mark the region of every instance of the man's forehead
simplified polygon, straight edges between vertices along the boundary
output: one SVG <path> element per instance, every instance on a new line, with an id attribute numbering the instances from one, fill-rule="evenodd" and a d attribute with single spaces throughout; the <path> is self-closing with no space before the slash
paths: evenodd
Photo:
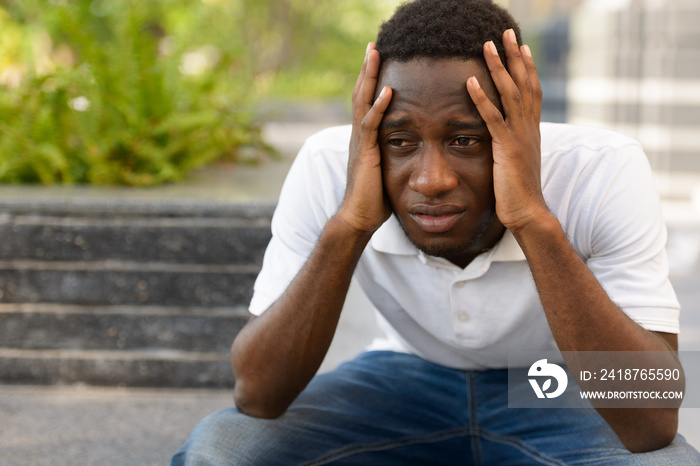
<path id="1" fill-rule="evenodd" d="M 379 79 L 380 85 L 427 85 L 437 81 L 455 80 L 464 82 L 469 76 L 489 74 L 487 68 L 483 60 L 452 58 L 438 59 L 421 57 L 406 61 L 390 60 L 382 64 Z"/>
<path id="2" fill-rule="evenodd" d="M 471 101 L 466 86 L 466 81 L 472 76 L 476 76 L 486 92 L 493 91 L 491 97 L 497 97 L 493 83 L 485 64 L 481 61 L 473 59 L 468 60 L 456 59 L 428 59 L 422 58 L 405 62 L 391 61 L 384 64 L 380 73 L 376 90 L 377 95 L 385 85 L 392 89 L 392 103 L 398 101 L 408 104 L 424 105 L 432 100 L 444 99 L 458 101 L 467 100 L 471 105 Z"/>
<path id="3" fill-rule="evenodd" d="M 384 86 L 392 87 L 392 101 L 385 115 L 382 127 L 387 128 L 408 124 L 412 121 L 416 112 L 425 112 L 442 115 L 442 124 L 471 129 L 483 127 L 484 123 L 469 95 L 466 86 L 467 79 L 475 75 L 492 99 L 497 97 L 490 75 L 483 61 L 474 59 L 437 59 L 419 58 L 406 62 L 392 61 L 384 62 L 376 91 L 380 91 Z"/>

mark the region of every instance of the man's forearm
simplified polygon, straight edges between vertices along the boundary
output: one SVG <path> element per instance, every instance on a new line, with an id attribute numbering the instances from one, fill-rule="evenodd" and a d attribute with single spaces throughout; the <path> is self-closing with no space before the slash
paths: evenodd
<path id="1" fill-rule="evenodd" d="M 514 233 L 527 258 L 549 324 L 560 350 L 565 351 L 665 351 L 670 348 L 662 339 L 638 325 L 615 305 L 567 239 L 557 219 L 550 213 L 540 221 L 533 222 L 522 230 Z"/>
<path id="2" fill-rule="evenodd" d="M 560 351 L 668 351 L 667 367 L 681 368 L 674 354 L 675 348 L 655 333 L 643 329 L 616 306 L 571 245 L 555 216 L 548 212 L 537 222 L 533 222 L 514 234 L 526 255 L 548 322 Z M 625 445 L 632 451 L 641 451 L 661 448 L 670 442 L 675 435 L 677 427 L 677 409 L 599 409 L 600 413 L 616 432 Z"/>
<path id="3" fill-rule="evenodd" d="M 234 395 L 237 406 L 242 412 L 256 417 L 273 418 L 282 414 L 315 374 L 324 358 L 333 337 L 354 270 L 370 236 L 357 234 L 336 216 L 328 221 L 312 254 L 284 293 L 264 314 L 248 323 L 235 339 L 231 351 L 231 363 L 236 379 Z"/>

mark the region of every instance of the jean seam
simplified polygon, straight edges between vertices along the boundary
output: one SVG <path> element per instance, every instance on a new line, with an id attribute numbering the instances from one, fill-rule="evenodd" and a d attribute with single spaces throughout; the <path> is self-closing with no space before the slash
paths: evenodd
<path id="1" fill-rule="evenodd" d="M 478 410 L 477 387 L 474 378 L 474 374 L 471 372 L 467 372 L 467 379 L 469 398 L 469 414 L 470 432 L 478 435 L 472 435 L 470 440 L 472 449 L 472 456 L 475 465 L 483 465 L 483 457 L 481 447 L 480 438 L 478 434 L 480 430 L 478 423 Z"/>
<path id="2" fill-rule="evenodd" d="M 312 466 L 328 464 L 333 461 L 343 459 L 361 453 L 376 451 L 382 451 L 405 446 L 422 443 L 430 443 L 442 441 L 463 436 L 472 435 L 472 429 L 463 427 L 458 427 L 426 435 L 416 436 L 409 436 L 398 439 L 387 440 L 373 444 L 359 445 L 351 445 L 326 454 L 320 457 L 307 462 L 303 463 L 304 466 Z"/>
<path id="3" fill-rule="evenodd" d="M 498 443 L 510 445 L 529 457 L 543 464 L 554 466 L 566 466 L 565 463 L 543 454 L 524 443 L 519 439 L 515 437 L 498 435 L 487 429 L 481 427 L 477 427 L 479 436 Z"/>

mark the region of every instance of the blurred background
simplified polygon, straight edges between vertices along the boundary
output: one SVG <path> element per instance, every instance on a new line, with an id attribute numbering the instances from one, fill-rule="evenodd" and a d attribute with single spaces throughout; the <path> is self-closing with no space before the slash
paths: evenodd
<path id="1" fill-rule="evenodd" d="M 307 0 L 164 0 L 144 2 L 117 0 L 0 0 L 0 181 L 8 183 L 80 183 L 146 185 L 181 179 L 189 170 L 223 159 L 254 163 L 268 148 L 260 135 L 260 124 L 309 108 L 308 113 L 330 111 L 335 118 L 348 111 L 350 95 L 366 43 L 374 39 L 379 25 L 400 2 L 396 0 L 311 1 Z M 538 62 L 545 93 L 544 120 L 602 125 L 620 130 L 642 140 L 655 169 L 666 171 L 700 171 L 700 141 L 694 132 L 700 120 L 700 44 L 697 23 L 700 5 L 692 0 L 500 0 L 519 21 Z"/>
<path id="2" fill-rule="evenodd" d="M 79 307 L 67 301 L 67 289 L 92 288 L 77 281 L 75 270 L 85 270 L 94 278 L 106 263 L 105 290 L 116 265 L 109 260 L 97 261 L 100 241 L 107 256 L 123 245 L 99 228 L 131 228 L 128 233 L 143 242 L 143 250 L 128 246 L 137 259 L 159 256 L 150 269 L 131 257 L 118 270 L 126 277 L 149 270 L 184 267 L 163 262 L 204 245 L 199 216 L 220 215 L 234 202 L 266 202 L 273 206 L 288 169 L 305 138 L 325 126 L 350 123 L 350 98 L 367 42 L 375 40 L 379 24 L 390 16 L 400 0 L 0 0 L 0 227 L 20 238 L 31 225 L 44 244 L 26 246 L 39 255 L 12 262 L 13 242 L 0 246 L 0 410 L 4 427 L 0 434 L 0 464 L 163 464 L 204 414 L 231 404 L 228 390 L 200 390 L 229 384 L 225 340 L 214 349 L 228 379 L 219 386 L 195 370 L 182 384 L 200 391 L 114 391 L 60 386 L 100 379 L 102 385 L 173 387 L 147 365 L 165 352 L 169 377 L 177 363 L 173 350 L 192 344 L 194 358 L 201 342 L 244 323 L 244 312 L 224 300 L 201 303 L 193 298 L 200 323 L 180 308 L 155 302 L 156 286 L 148 277 L 134 278 L 134 290 L 122 285 L 97 308 L 85 297 Z M 632 136 L 643 144 L 655 174 L 669 231 L 668 246 L 672 280 L 682 306 L 680 349 L 700 352 L 700 3 L 696 0 L 498 0 L 516 17 L 536 59 L 544 91 L 543 120 L 608 127 Z M 357 353 L 375 334 L 371 306 L 355 287 L 322 371 Z M 43 273 L 47 266 L 56 272 L 56 297 L 68 303 L 47 305 L 40 289 L 51 288 L 42 274 L 26 302 L 21 302 L 22 269 Z M 680 432 L 700 448 L 700 422 L 692 408 L 682 411 Z M 256 217 L 260 229 L 247 234 L 258 238 L 250 282 L 258 265 L 270 225 Z M 75 262 L 50 263 L 48 244 L 77 250 Z M 215 234 L 224 238 L 218 246 L 232 251 L 231 229 L 251 220 L 233 220 Z M 48 223 L 32 218 L 14 222 L 36 205 L 48 206 Z M 113 383 L 115 373 L 139 365 L 133 382 Z M 167 228 L 152 218 L 167 198 Z M 80 207 L 68 213 L 80 219 L 57 219 L 58 206 Z M 145 214 L 131 225 L 126 212 L 133 207 Z M 64 368 L 90 360 L 97 365 L 70 372 Z M 134 342 L 149 324 L 155 336 Z M 229 260 L 211 245 L 212 261 Z M 49 381 L 54 357 L 61 378 Z M 163 278 L 163 300 L 175 295 Z M 157 310 L 159 322 L 137 320 Z M 9 384 L 57 384 L 57 389 Z M 128 302 L 127 291 L 136 293 L 133 307 Z M 211 320 L 214 303 L 221 322 Z M 17 377 L 25 369 L 36 379 Z M 210 226 L 223 220 L 218 217 L 206 220 Z M 203 262 L 202 253 L 186 260 Z M 113 360 L 109 370 L 97 366 Z M 48 342 L 48 327 L 57 340 Z M 98 322 L 88 327 L 88 314 Z"/>

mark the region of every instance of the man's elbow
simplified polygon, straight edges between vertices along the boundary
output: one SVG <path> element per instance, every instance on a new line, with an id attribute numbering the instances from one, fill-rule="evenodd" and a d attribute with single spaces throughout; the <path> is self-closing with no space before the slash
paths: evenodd
<path id="1" fill-rule="evenodd" d="M 666 432 L 661 432 L 655 435 L 647 437 L 640 437 L 635 439 L 631 439 L 623 443 L 628 450 L 633 453 L 643 453 L 661 449 L 671 444 L 676 436 L 677 431 L 668 431 Z"/>
<path id="2" fill-rule="evenodd" d="M 280 403 L 279 400 L 270 400 L 264 396 L 263 391 L 254 388 L 248 389 L 243 381 L 237 380 L 234 387 L 234 403 L 239 412 L 248 416 L 263 419 L 276 419 L 286 412 L 288 404 Z"/>
<path id="3" fill-rule="evenodd" d="M 678 427 L 678 414 L 677 410 L 664 410 L 663 415 L 649 420 L 648 423 L 641 423 L 637 428 L 627 432 L 625 435 L 618 434 L 625 447 L 632 453 L 641 453 L 653 451 L 661 449 L 672 443 L 676 436 Z"/>

